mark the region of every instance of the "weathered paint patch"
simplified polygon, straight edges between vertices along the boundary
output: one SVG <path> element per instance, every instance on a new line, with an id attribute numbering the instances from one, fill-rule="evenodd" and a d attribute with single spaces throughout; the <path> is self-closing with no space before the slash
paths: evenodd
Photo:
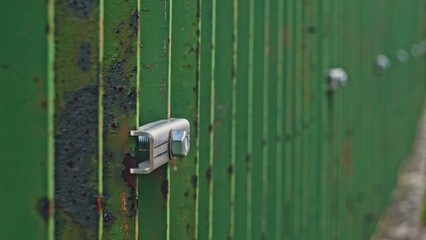
<path id="1" fill-rule="evenodd" d="M 91 62 L 92 48 L 91 44 L 87 42 L 84 42 L 80 44 L 79 49 L 79 55 L 77 60 L 77 64 L 81 71 L 89 71 L 92 64 Z"/>
<path id="2" fill-rule="evenodd" d="M 133 78 L 136 73 L 136 69 L 126 70 L 126 60 L 124 57 L 122 60 L 118 60 L 111 64 L 109 67 L 104 86 L 103 106 L 104 108 L 104 123 L 106 134 L 109 132 L 108 128 L 110 127 L 117 128 L 116 118 L 115 114 L 129 114 L 135 112 L 136 104 L 136 88 L 133 86 L 129 86 L 129 79 Z"/>
<path id="3" fill-rule="evenodd" d="M 62 213 L 69 215 L 73 221 L 86 228 L 91 229 L 96 229 L 98 222 L 98 215 L 96 203 L 96 199 L 97 193 L 93 185 L 93 176 L 96 176 L 97 170 L 92 167 L 90 163 L 92 158 L 97 153 L 97 126 L 98 122 L 97 107 L 93 103 L 97 101 L 98 94 L 98 90 L 96 86 L 88 86 L 70 93 L 66 95 L 64 100 L 65 106 L 61 111 L 56 113 L 55 118 L 56 125 L 55 138 L 55 206 L 57 210 L 57 218 Z"/>
<path id="4" fill-rule="evenodd" d="M 89 16 L 91 11 L 94 10 L 97 5 L 97 1 L 95 0 L 64 0 L 69 11 L 75 16 L 79 18 L 88 18 Z"/>
<path id="5" fill-rule="evenodd" d="M 104 221 L 108 221 L 108 226 L 104 231 L 103 238 L 108 239 L 114 236 L 119 236 L 124 239 L 131 239 L 135 232 L 133 231 L 135 218 L 138 208 L 136 186 L 136 176 L 129 173 L 131 168 L 138 166 L 132 153 L 134 144 L 131 140 L 136 140 L 129 137 L 129 131 L 135 128 L 135 120 L 137 96 L 136 87 L 136 74 L 137 70 L 136 61 L 136 40 L 138 28 L 136 6 L 136 2 L 106 2 L 105 7 L 105 12 L 114 12 L 114 14 L 105 15 L 104 29 L 105 33 L 105 52 L 103 74 L 104 78 L 103 87 L 104 92 L 102 102 L 103 108 L 104 172 L 103 190 L 105 197 L 104 210 L 109 215 L 104 215 Z M 110 221 L 112 215 L 114 221 Z"/>
<path id="6" fill-rule="evenodd" d="M 56 112 L 55 119 L 56 124 L 55 131 L 55 209 L 56 225 L 58 230 L 68 228 L 71 224 L 80 226 L 81 231 L 78 231 L 81 237 L 86 239 L 96 236 L 96 232 L 98 221 L 97 191 L 92 178 L 96 175 L 97 171 L 91 163 L 93 156 L 96 156 L 97 150 L 97 126 L 98 120 L 96 103 L 98 95 L 98 91 L 96 86 L 88 86 L 79 90 L 68 93 L 64 98 L 65 107 Z"/>
<path id="7" fill-rule="evenodd" d="M 108 225 L 103 232 L 103 239 L 110 239 L 118 236 L 122 239 L 134 239 L 135 219 L 138 207 L 135 175 L 130 174 L 130 169 L 137 166 L 133 153 L 135 144 L 135 138 L 129 137 L 129 130 L 136 128 L 136 103 L 137 99 L 136 82 L 137 63 L 136 59 L 137 47 L 138 17 L 136 1 L 106 1 L 104 7 L 105 11 L 104 18 L 104 38 L 103 79 L 103 143 L 104 158 L 103 172 L 104 212 L 109 214 L 103 216 Z"/>

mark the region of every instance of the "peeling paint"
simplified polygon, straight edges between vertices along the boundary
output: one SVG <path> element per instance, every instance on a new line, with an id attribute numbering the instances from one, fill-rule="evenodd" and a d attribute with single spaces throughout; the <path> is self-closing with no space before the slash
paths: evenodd
<path id="1" fill-rule="evenodd" d="M 98 219 L 97 205 L 95 200 L 97 193 L 93 184 L 93 177 L 98 171 L 90 164 L 92 157 L 96 155 L 97 151 L 97 147 L 96 143 L 98 118 L 96 105 L 98 94 L 97 86 L 88 86 L 70 93 L 65 96 L 65 106 L 61 111 L 56 113 L 55 118 L 56 125 L 55 138 L 55 205 L 58 214 L 62 212 L 70 215 L 74 222 L 91 229 L 97 229 Z"/>
<path id="2" fill-rule="evenodd" d="M 69 11 L 73 13 L 74 15 L 75 16 L 79 18 L 88 18 L 90 14 L 90 13 L 97 5 L 97 1 L 93 0 L 64 0 Z"/>
<path id="3" fill-rule="evenodd" d="M 92 48 L 91 44 L 87 42 L 82 42 L 79 47 L 79 53 L 77 61 L 77 64 L 80 70 L 83 71 L 89 71 L 91 67 L 92 63 L 91 62 Z"/>

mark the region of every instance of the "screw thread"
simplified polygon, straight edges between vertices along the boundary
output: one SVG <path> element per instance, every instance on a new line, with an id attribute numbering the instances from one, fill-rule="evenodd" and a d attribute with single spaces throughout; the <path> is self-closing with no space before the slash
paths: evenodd
<path id="1" fill-rule="evenodd" d="M 142 151 L 149 151 L 150 144 L 149 143 L 149 137 L 145 136 L 140 136 L 138 137 L 139 145 L 139 150 Z"/>

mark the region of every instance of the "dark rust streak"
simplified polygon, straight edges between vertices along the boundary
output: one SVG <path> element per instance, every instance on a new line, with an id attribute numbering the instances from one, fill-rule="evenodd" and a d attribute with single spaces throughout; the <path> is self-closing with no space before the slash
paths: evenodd
<path id="1" fill-rule="evenodd" d="M 206 171 L 206 176 L 208 184 L 210 184 L 212 179 L 212 167 L 210 166 Z"/>
<path id="2" fill-rule="evenodd" d="M 191 183 L 194 189 L 195 187 L 196 189 L 198 181 L 198 177 L 195 175 L 194 174 L 191 178 Z"/>
<path id="3" fill-rule="evenodd" d="M 138 206 L 136 192 L 136 177 L 135 175 L 130 173 L 130 168 L 134 168 L 138 166 L 137 165 L 135 158 L 129 153 L 125 153 L 122 162 L 124 166 L 124 168 L 121 173 L 121 174 L 123 180 L 127 185 L 130 189 L 130 194 L 127 198 L 127 194 L 123 192 L 122 195 L 121 199 L 122 211 L 124 214 L 129 211 L 130 216 L 135 216 L 136 212 L 137 212 Z"/>
<path id="4" fill-rule="evenodd" d="M 167 196 L 169 192 L 169 184 L 167 178 L 165 181 L 164 179 L 161 185 L 161 192 L 164 198 L 167 198 Z"/>
<path id="5" fill-rule="evenodd" d="M 228 177 L 231 177 L 233 174 L 233 165 L 232 164 L 228 166 L 227 171 Z"/>
<path id="6" fill-rule="evenodd" d="M 50 201 L 46 198 L 43 198 L 39 200 L 37 204 L 37 209 L 41 217 L 42 217 L 46 222 L 48 218 L 52 213 L 52 205 Z"/>
<path id="7" fill-rule="evenodd" d="M 55 119 L 55 207 L 55 215 L 58 220 L 63 213 L 68 214 L 74 221 L 87 229 L 97 229 L 98 212 L 95 199 L 97 195 L 96 185 L 93 181 L 92 177 L 97 171 L 92 164 L 92 159 L 97 153 L 97 130 L 98 119 L 97 112 L 97 103 L 98 91 L 97 86 L 87 86 L 83 88 L 69 93 L 65 95 L 64 100 L 65 104 L 64 108 L 56 110 Z"/>

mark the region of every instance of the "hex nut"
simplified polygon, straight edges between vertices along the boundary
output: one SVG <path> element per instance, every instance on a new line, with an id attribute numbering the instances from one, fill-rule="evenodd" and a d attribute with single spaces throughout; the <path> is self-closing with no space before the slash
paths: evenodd
<path id="1" fill-rule="evenodd" d="M 171 133 L 170 145 L 171 149 L 171 155 L 174 157 L 183 157 L 187 156 L 190 146 L 189 139 L 189 135 L 186 131 L 182 130 L 172 130 Z"/>

